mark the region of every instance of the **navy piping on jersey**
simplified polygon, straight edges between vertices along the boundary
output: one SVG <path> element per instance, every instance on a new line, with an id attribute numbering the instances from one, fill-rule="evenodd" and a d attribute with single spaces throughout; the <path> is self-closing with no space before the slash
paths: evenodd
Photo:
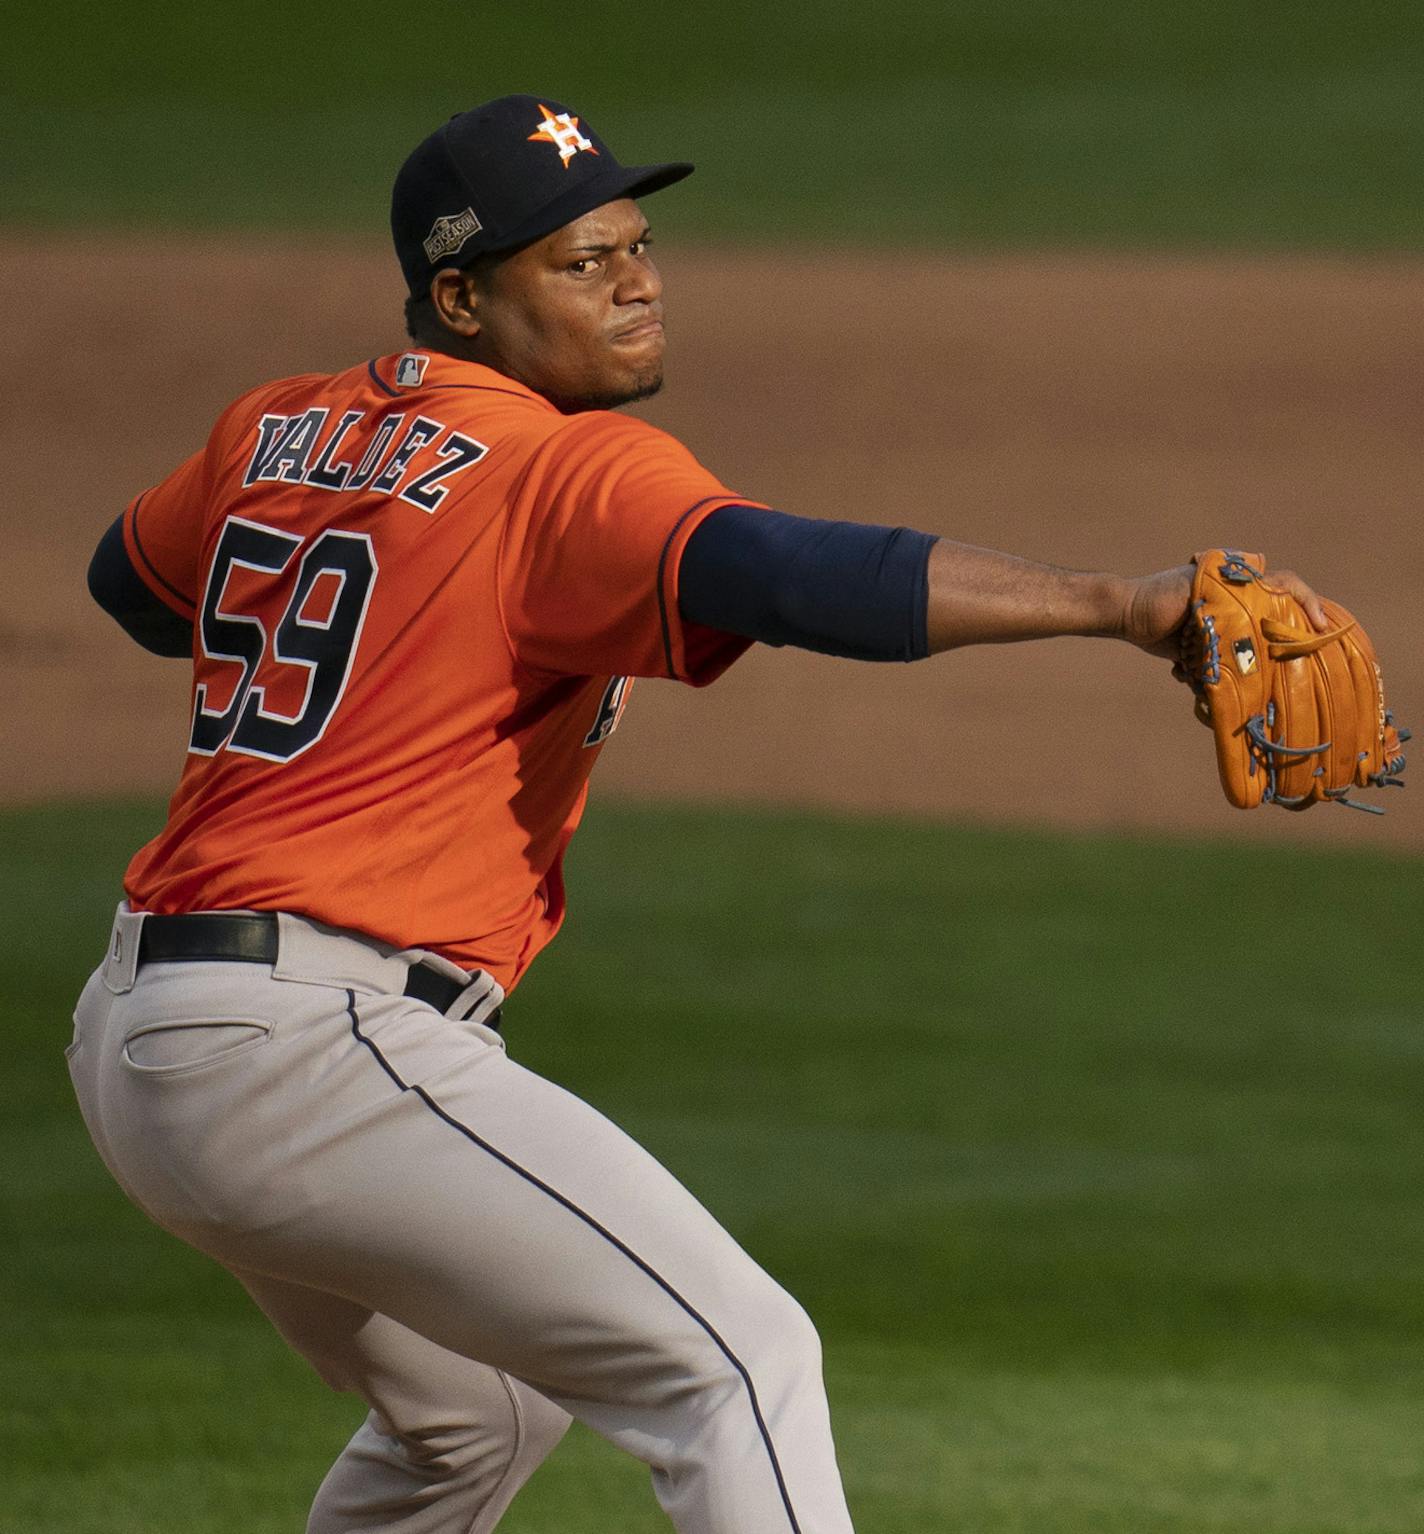
<path id="1" fill-rule="evenodd" d="M 677 535 L 687 519 L 712 501 L 725 498 L 717 496 L 709 496 L 698 501 L 680 516 L 668 535 L 660 554 L 657 573 L 657 597 L 662 641 L 668 678 L 676 680 L 677 676 L 671 648 L 670 628 L 665 599 L 665 579 L 668 554 Z"/>
<path id="2" fill-rule="evenodd" d="M 439 1106 L 421 1086 L 406 1084 L 382 1054 L 377 1044 L 360 1030 L 354 991 L 346 990 L 353 1037 L 370 1051 L 385 1073 L 401 1091 L 413 1091 L 432 1113 L 475 1145 L 532 1186 L 549 1196 L 619 1251 L 676 1303 L 707 1335 L 740 1376 L 746 1388 L 757 1427 L 768 1454 L 792 1534 L 801 1534 L 781 1469 L 749 1372 L 714 1328 L 670 1283 L 615 1235 L 569 1199 L 498 1150 Z"/>
<path id="3" fill-rule="evenodd" d="M 383 392 L 392 397 L 400 397 L 399 391 L 387 385 L 377 372 L 375 360 L 368 361 L 368 372 L 371 378 Z"/>
<path id="4" fill-rule="evenodd" d="M 147 569 L 158 583 L 187 608 L 195 610 L 195 603 L 163 577 L 156 568 L 143 547 L 139 532 L 138 513 L 148 492 L 144 492 L 134 506 L 131 523 L 134 546 Z"/>

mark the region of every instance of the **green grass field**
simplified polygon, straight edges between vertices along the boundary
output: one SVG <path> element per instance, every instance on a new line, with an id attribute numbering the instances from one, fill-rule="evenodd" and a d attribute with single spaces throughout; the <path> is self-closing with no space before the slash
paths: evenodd
<path id="1" fill-rule="evenodd" d="M 820 1322 L 851 1505 L 866 1534 L 1411 1534 L 1424 1525 L 1424 1202 L 1420 1198 L 1424 1023 L 1417 986 L 1424 864 L 1383 856 L 1059 837 L 784 815 L 596 806 L 571 862 L 572 919 L 506 1014 L 514 1053 L 606 1109 L 671 1165 Z M 108 1182 L 77 1123 L 61 1058 L 72 1000 L 102 944 L 121 864 L 161 815 L 155 804 L 11 811 L 0 817 L 7 1027 L 0 1444 L 7 1469 L 0 1530 L 19 1534 L 294 1534 L 323 1469 L 361 1413 L 290 1358 L 225 1274 L 144 1223 Z M 639 1469 L 587 1434 L 572 1436 L 502 1525 L 517 1534 L 640 1534 L 666 1528 Z"/>
<path id="2" fill-rule="evenodd" d="M 1424 219 L 1424 11 L 1407 0 L 1361 0 L 1337 8 L 1280 0 L 1095 0 L 1070 7 L 1044 0 L 884 0 L 872 7 L 830 0 L 783 8 L 735 0 L 714 7 L 617 3 L 591 10 L 499 0 L 432 15 L 398 15 L 376 0 L 254 1 L 184 8 L 163 0 L 122 0 L 74 14 L 39 0 L 18 0 L 8 8 L 0 60 L 0 221 L 95 230 L 106 224 L 382 230 L 391 178 L 404 153 L 448 114 L 505 91 L 553 91 L 589 115 L 627 159 L 694 158 L 701 171 L 657 212 L 666 228 L 725 240 L 806 239 L 865 249 L 890 244 L 1417 248 Z"/>

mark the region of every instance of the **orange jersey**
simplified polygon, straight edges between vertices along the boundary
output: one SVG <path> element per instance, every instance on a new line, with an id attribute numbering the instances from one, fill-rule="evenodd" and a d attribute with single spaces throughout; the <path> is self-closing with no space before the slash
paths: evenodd
<path id="1" fill-rule="evenodd" d="M 130 560 L 155 595 L 195 625 L 190 752 L 163 831 L 132 859 L 124 886 L 134 909 L 165 913 L 218 909 L 285 910 L 488 970 L 509 990 L 563 918 L 562 856 L 582 813 L 590 772 L 635 676 L 670 676 L 699 686 L 715 679 L 750 642 L 680 620 L 676 577 L 684 544 L 709 512 L 738 500 L 673 439 L 640 420 L 600 410 L 566 417 L 535 392 L 490 369 L 436 354 L 407 351 L 331 376 L 303 376 L 266 385 L 241 398 L 221 416 L 205 448 L 127 508 L 122 526 Z"/>

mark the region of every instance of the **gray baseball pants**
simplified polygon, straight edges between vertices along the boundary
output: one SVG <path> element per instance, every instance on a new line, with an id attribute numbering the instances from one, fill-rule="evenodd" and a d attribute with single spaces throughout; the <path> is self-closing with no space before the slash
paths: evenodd
<path id="1" fill-rule="evenodd" d="M 815 1333 L 807 1317 L 661 1165 L 589 1105 L 509 1060 L 499 1035 L 476 1020 L 498 1004 L 498 986 L 478 975 L 447 1016 L 401 993 L 410 964 L 421 959 L 460 977 L 448 962 L 281 915 L 276 964 L 194 961 L 135 964 L 142 916 L 119 908 L 107 957 L 80 997 L 68 1062 L 82 1112 L 99 1154 L 128 1196 L 155 1222 L 231 1269 L 287 1340 L 332 1387 L 361 1395 L 371 1411 L 321 1485 L 309 1519 L 308 1534 L 486 1534 L 575 1417 L 650 1466 L 656 1495 L 676 1528 L 689 1534 L 848 1534 L 851 1528 L 835 1461 Z"/>

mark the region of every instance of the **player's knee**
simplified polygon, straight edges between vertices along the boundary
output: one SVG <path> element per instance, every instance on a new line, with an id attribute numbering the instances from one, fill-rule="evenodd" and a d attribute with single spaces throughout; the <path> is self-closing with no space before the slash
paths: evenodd
<path id="1" fill-rule="evenodd" d="M 809 1377 L 820 1379 L 822 1355 L 819 1333 L 807 1312 L 790 1294 L 778 1288 L 759 1311 L 760 1327 L 756 1361 L 760 1367 L 793 1384 Z"/>
<path id="2" fill-rule="evenodd" d="M 489 1402 L 482 1402 L 470 1421 L 453 1420 L 451 1412 L 426 1420 L 383 1421 L 373 1413 L 370 1423 L 386 1434 L 402 1463 L 430 1480 L 475 1484 L 488 1477 L 504 1477 L 508 1464 L 526 1460 L 531 1470 L 555 1448 L 571 1423 L 567 1412 L 529 1390 L 515 1386 L 521 1398 L 517 1407 L 510 1396 L 508 1412 L 491 1412 Z"/>
<path id="3" fill-rule="evenodd" d="M 396 1427 L 392 1435 L 401 1460 L 408 1466 L 418 1469 L 425 1478 L 442 1480 L 459 1478 L 488 1454 L 488 1431 L 459 1425 L 423 1427 L 407 1424 Z"/>
<path id="4" fill-rule="evenodd" d="M 519 1415 L 518 1448 L 519 1459 L 528 1461 L 532 1471 L 560 1442 L 571 1424 L 571 1417 L 565 1410 L 527 1387 L 516 1387 L 520 1396 Z"/>
<path id="5" fill-rule="evenodd" d="M 783 1290 L 771 1283 L 738 1314 L 738 1324 L 716 1348 L 704 1351 L 697 1377 L 702 1409 L 711 1411 L 730 1398 L 744 1395 L 749 1387 L 757 1396 L 777 1400 L 799 1393 L 808 1387 L 819 1388 L 821 1369 L 821 1345 L 817 1330 L 803 1307 Z"/>

